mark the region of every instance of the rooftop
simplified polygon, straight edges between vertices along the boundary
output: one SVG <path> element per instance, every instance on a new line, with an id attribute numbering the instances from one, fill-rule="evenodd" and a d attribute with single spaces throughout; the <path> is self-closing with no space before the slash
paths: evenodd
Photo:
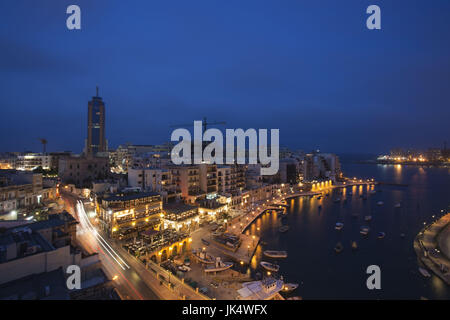
<path id="1" fill-rule="evenodd" d="M 139 199 L 147 197 L 159 196 L 159 194 L 155 192 L 131 192 L 127 193 L 119 193 L 112 195 L 107 196 L 102 200 L 109 201 L 127 201 Z"/>

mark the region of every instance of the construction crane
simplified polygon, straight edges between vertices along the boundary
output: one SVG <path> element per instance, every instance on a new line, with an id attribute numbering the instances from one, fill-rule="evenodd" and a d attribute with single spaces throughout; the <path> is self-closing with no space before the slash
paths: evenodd
<path id="1" fill-rule="evenodd" d="M 205 116 L 202 121 L 202 125 L 203 129 L 202 134 L 207 130 L 207 126 L 214 125 L 224 125 L 227 123 L 223 121 L 219 121 L 207 122 L 207 120 Z M 186 124 L 172 125 L 169 127 L 173 128 L 186 127 L 190 127 L 194 125 L 193 123 L 188 123 L 190 124 Z"/>
<path id="2" fill-rule="evenodd" d="M 46 148 L 47 140 L 43 138 L 41 138 L 39 139 L 43 147 L 43 154 L 47 153 L 46 152 Z"/>

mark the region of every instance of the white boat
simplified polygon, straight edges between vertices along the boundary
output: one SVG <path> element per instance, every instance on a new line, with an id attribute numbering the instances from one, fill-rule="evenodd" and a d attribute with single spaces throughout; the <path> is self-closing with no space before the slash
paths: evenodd
<path id="1" fill-rule="evenodd" d="M 279 271 L 279 265 L 278 265 L 263 261 L 261 261 L 260 264 L 262 267 L 269 271 L 271 271 L 275 272 Z"/>
<path id="2" fill-rule="evenodd" d="M 383 239 L 385 237 L 385 233 L 383 232 L 379 232 L 378 235 L 378 239 Z"/>
<path id="3" fill-rule="evenodd" d="M 372 216 L 370 215 L 366 216 L 365 217 L 365 221 L 368 221 L 372 220 Z"/>
<path id="4" fill-rule="evenodd" d="M 287 253 L 288 252 L 284 251 L 266 250 L 262 253 L 266 256 L 272 258 L 287 258 Z"/>
<path id="5" fill-rule="evenodd" d="M 427 277 L 431 277 L 431 275 L 426 269 L 418 267 L 420 268 L 418 269 L 419 271 L 423 276 L 429 278 Z"/>
<path id="6" fill-rule="evenodd" d="M 213 272 L 217 272 L 226 270 L 232 267 L 234 263 L 230 262 L 222 262 L 219 256 L 218 258 L 217 256 L 215 265 L 211 265 L 207 266 L 204 270 L 206 273 Z"/>
<path id="7" fill-rule="evenodd" d="M 400 208 L 401 207 L 401 203 L 397 203 L 393 206 L 396 208 Z"/>
<path id="8" fill-rule="evenodd" d="M 361 234 L 366 235 L 369 233 L 370 229 L 369 227 L 363 226 L 362 228 L 361 226 L 360 232 Z"/>
<path id="9" fill-rule="evenodd" d="M 335 229 L 337 230 L 341 230 L 343 228 L 344 224 L 340 222 L 338 222 L 337 224 L 336 222 Z"/>
<path id="10" fill-rule="evenodd" d="M 377 204 L 379 206 L 381 206 L 385 203 L 382 201 L 378 201 Z"/>
<path id="11" fill-rule="evenodd" d="M 285 283 L 283 286 L 283 290 L 281 291 L 286 292 L 290 292 L 296 289 L 299 285 L 295 283 Z"/>

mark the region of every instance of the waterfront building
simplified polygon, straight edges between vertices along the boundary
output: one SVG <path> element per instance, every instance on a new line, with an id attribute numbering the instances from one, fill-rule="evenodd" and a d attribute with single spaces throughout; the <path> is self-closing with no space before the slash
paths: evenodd
<path id="1" fill-rule="evenodd" d="M 92 97 L 92 100 L 88 102 L 88 116 L 87 135 L 87 139 L 85 149 L 85 154 L 95 156 L 98 152 L 103 153 L 107 151 L 107 143 L 105 133 L 105 105 L 102 99 L 98 94 L 98 88 L 97 86 L 96 96 Z"/>
<path id="2" fill-rule="evenodd" d="M 158 193 L 150 192 L 122 192 L 124 191 L 113 194 L 105 194 L 96 197 L 96 208 L 97 214 L 101 228 L 110 235 L 115 236 L 124 232 L 131 232 L 144 230 L 155 227 L 159 225 L 162 212 L 162 202 L 161 197 Z"/>
<path id="3" fill-rule="evenodd" d="M 182 203 L 168 203 L 163 205 L 163 209 L 164 215 L 162 222 L 163 229 L 171 228 L 176 230 L 187 231 L 191 231 L 195 230 L 198 226 L 199 222 L 199 207 L 186 204 Z"/>

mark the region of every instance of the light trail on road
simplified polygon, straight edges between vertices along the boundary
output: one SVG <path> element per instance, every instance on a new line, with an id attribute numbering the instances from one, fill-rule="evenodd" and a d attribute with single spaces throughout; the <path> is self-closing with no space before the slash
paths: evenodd
<path id="1" fill-rule="evenodd" d="M 83 202 L 78 199 L 76 206 L 81 225 L 84 231 L 89 231 L 94 237 L 97 241 L 105 250 L 109 255 L 123 270 L 130 269 L 130 267 L 120 256 L 109 244 L 97 231 L 90 221 L 85 211 Z"/>

